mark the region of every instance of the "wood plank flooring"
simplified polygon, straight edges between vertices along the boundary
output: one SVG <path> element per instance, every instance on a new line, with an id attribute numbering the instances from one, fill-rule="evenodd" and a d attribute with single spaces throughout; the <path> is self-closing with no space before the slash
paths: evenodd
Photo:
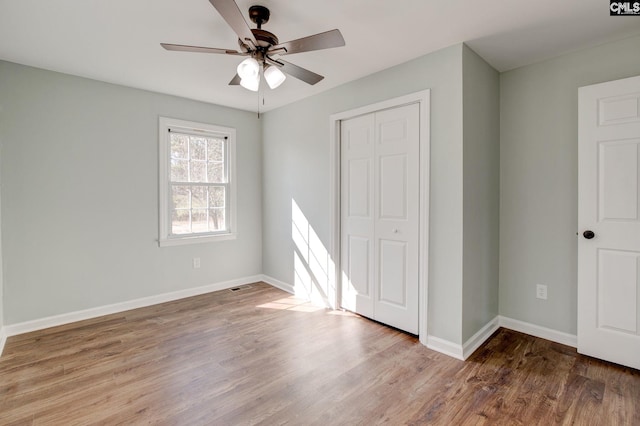
<path id="1" fill-rule="evenodd" d="M 227 290 L 9 338 L 0 362 L 0 425 L 160 424 L 165 425 L 355 425 L 359 424 L 424 425 L 640 425 L 640 372 L 578 355 L 574 349 L 502 328 L 465 363 L 427 349 L 416 338 L 357 316 L 317 309 L 261 282 L 236 292 Z"/>

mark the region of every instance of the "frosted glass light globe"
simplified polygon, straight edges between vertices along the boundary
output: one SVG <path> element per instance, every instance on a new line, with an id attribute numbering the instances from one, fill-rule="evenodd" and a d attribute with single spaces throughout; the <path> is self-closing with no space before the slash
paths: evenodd
<path id="1" fill-rule="evenodd" d="M 285 81 L 286 77 L 285 75 L 281 70 L 275 66 L 270 66 L 265 69 L 264 74 L 265 79 L 271 89 L 274 89 L 281 85 Z"/>
<path id="2" fill-rule="evenodd" d="M 255 76 L 244 78 L 241 79 L 240 84 L 243 87 L 249 90 L 254 91 L 258 91 L 259 87 L 259 76 L 257 73 Z"/>
<path id="3" fill-rule="evenodd" d="M 237 72 L 241 79 L 245 79 L 257 76 L 259 75 L 260 66 L 257 60 L 253 58 L 247 58 L 239 64 L 237 68 Z"/>

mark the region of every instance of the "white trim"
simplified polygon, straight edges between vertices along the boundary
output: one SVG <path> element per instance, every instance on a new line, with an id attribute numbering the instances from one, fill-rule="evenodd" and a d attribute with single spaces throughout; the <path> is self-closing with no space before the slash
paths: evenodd
<path id="1" fill-rule="evenodd" d="M 426 89 L 421 91 L 420 91 L 379 102 L 361 107 L 333 114 L 329 117 L 333 122 L 356 117 L 374 112 L 398 107 L 415 103 L 428 101 L 430 96 L 430 89 Z"/>
<path id="2" fill-rule="evenodd" d="M 233 287 L 262 281 L 262 275 L 256 275 L 247 277 L 171 292 L 93 308 L 48 317 L 4 326 L 4 331 L 7 336 L 11 336 L 44 329 L 93 318 L 172 301 L 226 289 Z"/>
<path id="3" fill-rule="evenodd" d="M 573 347 L 577 347 L 577 336 L 537 325 L 506 317 L 500 315 L 499 320 L 499 326 L 516 331 L 520 332 L 551 341 Z"/>
<path id="4" fill-rule="evenodd" d="M 428 297 L 429 257 L 429 222 L 430 200 L 430 91 L 428 90 L 421 94 L 422 99 L 419 103 L 420 107 L 420 191 L 419 252 L 421 261 L 419 261 L 419 279 L 420 287 L 419 296 L 420 300 L 419 305 L 419 338 L 424 345 L 428 334 Z"/>
<path id="5" fill-rule="evenodd" d="M 6 343 L 7 337 L 7 335 L 5 329 L 5 327 L 0 327 L 0 355 L 1 357 Z"/>
<path id="6" fill-rule="evenodd" d="M 171 238 L 163 239 L 158 240 L 160 247 L 166 247 L 184 245 L 203 243 L 208 243 L 220 241 L 231 240 L 236 239 L 237 235 L 234 233 L 221 233 L 223 234 L 208 235 L 196 236 L 192 235 L 188 235 L 184 237 Z"/>
<path id="7" fill-rule="evenodd" d="M 234 239 L 237 237 L 237 201 L 236 162 L 236 129 L 210 124 L 193 122 L 159 116 L 158 145 L 159 177 L 158 181 L 159 201 L 159 236 L 158 241 L 159 247 L 211 242 Z M 226 218 L 229 232 L 199 235 L 195 234 L 189 234 L 182 236 L 169 236 L 170 215 L 168 191 L 169 185 L 169 146 L 168 129 L 172 128 L 185 129 L 192 133 L 215 134 L 224 135 L 227 139 L 227 156 L 226 164 L 228 168 L 228 181 L 227 185 L 229 198 Z"/>
<path id="8" fill-rule="evenodd" d="M 448 341 L 448 340 L 433 336 L 428 336 L 426 345 L 428 348 L 460 360 L 466 360 L 485 342 L 490 338 L 495 331 L 500 328 L 499 317 L 496 317 L 484 326 L 462 345 Z"/>
<path id="9" fill-rule="evenodd" d="M 497 316 L 483 327 L 463 344 L 462 350 L 463 358 L 466 360 L 485 342 L 492 336 L 494 332 L 498 330 L 500 326 L 499 323 L 499 317 Z"/>
<path id="10" fill-rule="evenodd" d="M 340 282 L 340 238 L 341 234 L 340 221 L 340 121 L 377 111 L 418 103 L 420 108 L 420 229 L 419 258 L 423 261 L 419 261 L 419 338 L 421 343 L 428 346 L 428 280 L 429 202 L 430 150 L 430 89 L 421 91 L 354 109 L 330 115 L 330 236 L 329 253 L 335 267 L 329 278 L 329 288 L 336 288 L 335 300 L 329 301 L 334 309 L 340 308 L 341 287 Z"/>
<path id="11" fill-rule="evenodd" d="M 261 276 L 261 280 L 266 283 L 274 287 L 289 293 L 295 295 L 295 289 L 293 285 L 284 282 L 264 274 Z"/>
<path id="12" fill-rule="evenodd" d="M 426 346 L 430 349 L 444 354 L 460 360 L 464 360 L 463 353 L 463 349 L 462 345 L 454 343 L 444 339 L 433 336 L 428 336 Z"/>
<path id="13" fill-rule="evenodd" d="M 335 289 L 334 296 L 334 300 L 328 300 L 329 304 L 333 304 L 331 308 L 336 309 L 340 309 L 341 305 L 340 255 L 341 245 L 341 215 L 340 208 L 341 186 L 341 148 L 340 150 L 341 120 L 331 114 L 330 119 L 330 144 L 329 149 L 330 153 L 329 164 L 330 183 L 329 188 L 329 209 L 330 229 L 329 256 L 331 260 L 332 270 L 328 271 L 328 288 Z"/>

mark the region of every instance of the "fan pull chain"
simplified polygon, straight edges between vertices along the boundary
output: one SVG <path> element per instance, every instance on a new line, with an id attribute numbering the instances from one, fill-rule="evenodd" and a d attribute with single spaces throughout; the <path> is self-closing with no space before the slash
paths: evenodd
<path id="1" fill-rule="evenodd" d="M 260 119 L 260 98 L 262 95 L 263 88 L 263 84 L 260 84 L 259 83 L 258 94 L 258 104 L 257 109 L 258 119 Z M 264 71 L 263 70 L 264 65 L 260 67 L 259 73 L 260 83 L 265 79 L 263 79 L 263 75 Z"/>

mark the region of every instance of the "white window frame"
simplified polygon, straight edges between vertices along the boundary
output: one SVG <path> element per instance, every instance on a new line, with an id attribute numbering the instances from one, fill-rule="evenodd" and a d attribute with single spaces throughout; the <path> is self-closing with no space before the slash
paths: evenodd
<path id="1" fill-rule="evenodd" d="M 234 239 L 237 237 L 236 206 L 236 130 L 232 128 L 209 124 L 187 121 L 164 117 L 159 117 L 159 246 L 161 247 L 211 242 Z M 229 208 L 225 219 L 227 226 L 227 230 L 215 233 L 199 233 L 175 235 L 171 235 L 171 216 L 170 175 L 171 171 L 170 160 L 170 130 L 206 136 L 227 137 L 227 148 L 228 198 Z"/>

